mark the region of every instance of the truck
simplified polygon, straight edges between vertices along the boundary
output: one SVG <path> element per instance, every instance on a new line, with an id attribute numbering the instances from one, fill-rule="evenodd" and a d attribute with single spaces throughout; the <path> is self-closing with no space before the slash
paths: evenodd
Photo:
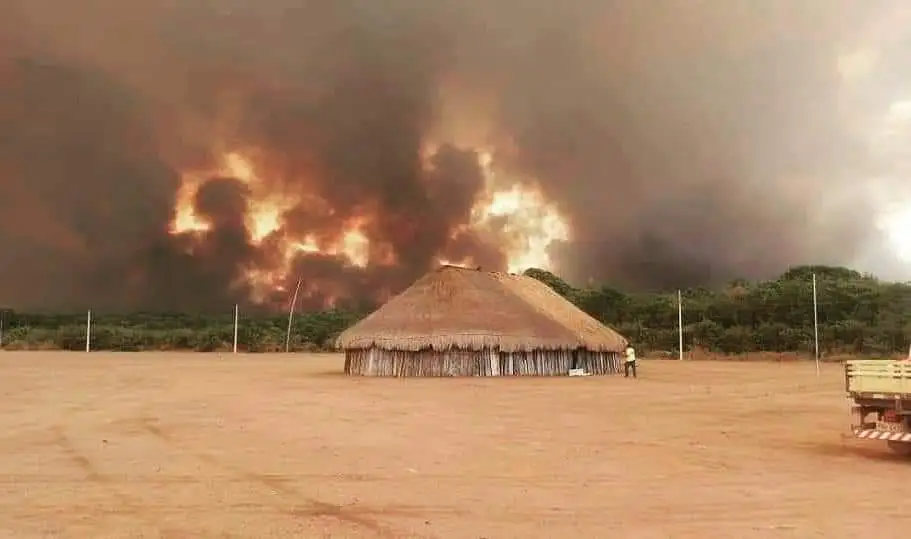
<path id="1" fill-rule="evenodd" d="M 911 356 L 903 360 L 849 360 L 845 362 L 845 381 L 848 398 L 852 400 L 852 429 L 854 437 L 865 440 L 884 441 L 891 450 L 902 455 L 911 456 Z"/>

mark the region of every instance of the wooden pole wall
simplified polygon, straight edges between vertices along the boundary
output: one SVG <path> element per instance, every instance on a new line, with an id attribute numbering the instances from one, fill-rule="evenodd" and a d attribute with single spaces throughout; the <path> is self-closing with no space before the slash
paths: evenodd
<path id="1" fill-rule="evenodd" d="M 469 351 L 456 349 L 440 352 L 429 350 L 415 352 L 372 349 L 347 349 L 344 370 L 345 374 L 360 376 L 406 377 L 496 376 L 566 376 L 573 365 L 573 350 L 539 350 L 527 352 L 506 353 L 491 350 Z M 619 354 L 578 350 L 577 365 L 592 375 L 620 374 L 621 370 Z"/>

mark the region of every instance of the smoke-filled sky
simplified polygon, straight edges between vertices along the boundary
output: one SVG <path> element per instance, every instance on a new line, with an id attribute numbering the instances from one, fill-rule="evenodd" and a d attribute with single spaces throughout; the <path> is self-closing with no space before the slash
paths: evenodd
<path id="1" fill-rule="evenodd" d="M 719 284 L 734 277 L 768 277 L 801 262 L 854 264 L 889 277 L 911 278 L 911 271 L 897 255 L 902 218 L 906 151 L 897 140 L 911 132 L 911 76 L 906 76 L 911 18 L 900 0 L 615 0 L 411 0 L 113 1 L 4 0 L 0 13 L 0 303 L 18 308 L 57 308 L 217 310 L 236 302 L 283 306 L 300 277 L 304 305 L 317 306 L 351 298 L 383 299 L 443 260 L 499 269 L 542 264 L 580 284 L 594 280 L 627 289 Z"/>

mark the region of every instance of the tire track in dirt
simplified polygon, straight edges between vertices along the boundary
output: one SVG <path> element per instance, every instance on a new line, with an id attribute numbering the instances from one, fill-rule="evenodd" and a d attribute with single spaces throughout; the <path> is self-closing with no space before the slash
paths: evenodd
<path id="1" fill-rule="evenodd" d="M 142 501 L 129 495 L 118 489 L 112 478 L 100 472 L 95 462 L 79 449 L 68 434 L 66 428 L 62 425 L 54 425 L 51 429 L 52 438 L 51 443 L 69 459 L 71 463 L 85 474 L 83 481 L 101 485 L 111 494 L 120 507 L 112 514 L 119 514 L 128 513 L 142 519 L 148 525 L 158 530 L 163 538 L 181 538 L 189 536 L 185 532 L 169 527 L 162 527 L 159 522 L 143 511 L 143 505 Z M 94 514 L 96 508 L 87 508 Z"/>
<path id="2" fill-rule="evenodd" d="M 221 469 L 236 476 L 241 481 L 255 483 L 266 489 L 304 502 L 305 507 L 276 507 L 283 514 L 297 518 L 329 518 L 371 531 L 377 538 L 394 539 L 405 537 L 422 537 L 426 539 L 433 539 L 434 536 L 424 535 L 406 534 L 379 521 L 376 515 L 388 515 L 420 517 L 420 514 L 407 515 L 389 508 L 372 508 L 365 506 L 332 504 L 307 495 L 289 485 L 291 480 L 275 474 L 257 473 L 223 461 L 210 454 L 196 451 L 181 445 L 172 431 L 151 417 L 137 418 L 140 426 L 147 434 L 184 454 L 189 454 L 206 465 Z"/>
<path id="3" fill-rule="evenodd" d="M 94 463 L 84 454 L 77 448 L 66 432 L 65 428 L 61 425 L 55 425 L 51 430 L 53 438 L 51 443 L 61 451 L 74 465 L 85 473 L 84 480 L 95 483 L 108 483 L 107 478 L 100 474 Z M 115 491 L 113 494 L 118 497 L 118 501 L 126 501 L 123 494 Z"/>

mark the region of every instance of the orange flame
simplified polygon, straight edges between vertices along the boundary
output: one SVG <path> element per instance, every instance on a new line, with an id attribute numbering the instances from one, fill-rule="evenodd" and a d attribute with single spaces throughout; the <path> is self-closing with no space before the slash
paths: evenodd
<path id="1" fill-rule="evenodd" d="M 208 173 L 188 172 L 183 175 L 171 228 L 172 233 L 205 233 L 211 226 L 194 212 L 193 199 L 207 177 L 219 176 L 232 177 L 243 183 L 250 189 L 251 195 L 245 221 L 253 243 L 260 244 L 268 239 L 281 253 L 279 262 L 268 268 L 258 267 L 248 268 L 241 279 L 252 288 L 254 301 L 261 302 L 271 293 L 282 289 L 282 283 L 290 272 L 295 256 L 300 253 L 316 253 L 341 257 L 353 266 L 367 267 L 371 240 L 362 232 L 363 223 L 349 223 L 349 227 L 337 241 L 330 243 L 311 235 L 292 237 L 281 234 L 283 214 L 301 201 L 271 190 L 271 185 L 260 178 L 254 161 L 238 152 L 231 152 L 223 155 L 217 169 Z M 490 152 L 480 152 L 479 162 L 486 179 L 485 192 L 471 212 L 471 221 L 463 228 L 472 229 L 502 248 L 507 254 L 509 271 L 517 272 L 530 267 L 550 268 L 552 264 L 547 248 L 554 242 L 569 239 L 569 227 L 557 209 L 546 201 L 542 193 L 525 182 L 503 178 L 495 168 Z M 441 260 L 441 264 L 472 265 L 472 260 Z"/>
<path id="2" fill-rule="evenodd" d="M 490 231 L 496 236 L 507 254 L 509 272 L 519 272 L 532 267 L 550 269 L 554 266 L 549 251 L 552 244 L 570 239 L 570 228 L 566 220 L 556 207 L 546 199 L 531 181 L 508 177 L 496 168 L 492 153 L 483 150 L 479 155 L 479 162 L 485 175 L 486 191 L 480 202 L 473 208 L 470 228 Z M 495 219 L 503 223 L 496 232 L 490 230 Z"/>

